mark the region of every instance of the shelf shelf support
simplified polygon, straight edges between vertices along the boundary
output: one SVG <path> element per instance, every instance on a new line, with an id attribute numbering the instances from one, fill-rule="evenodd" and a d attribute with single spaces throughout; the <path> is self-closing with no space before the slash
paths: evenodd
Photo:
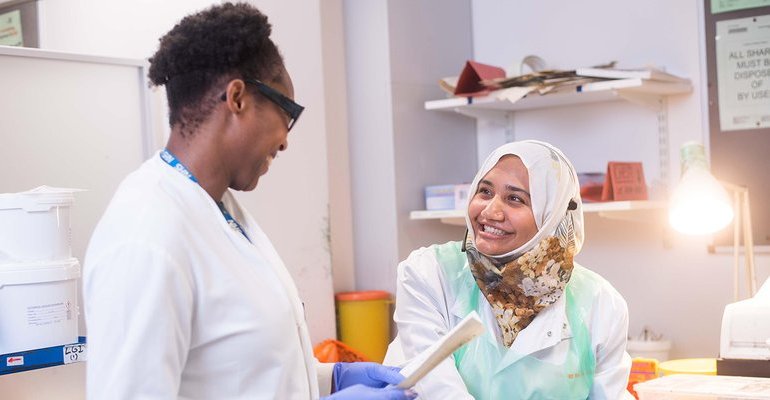
<path id="1" fill-rule="evenodd" d="M 659 169 L 659 176 L 662 195 L 666 198 L 668 198 L 668 193 L 670 166 L 670 153 L 668 121 L 668 101 L 666 97 L 661 97 L 658 102 L 659 103 L 657 113 L 658 137 Z"/>
<path id="2" fill-rule="evenodd" d="M 490 150 L 496 148 L 504 143 L 508 143 L 516 140 L 514 126 L 513 116 L 509 113 L 494 112 L 487 118 L 480 118 L 476 120 L 477 144 L 477 165 L 479 168 L 488 155 Z"/>

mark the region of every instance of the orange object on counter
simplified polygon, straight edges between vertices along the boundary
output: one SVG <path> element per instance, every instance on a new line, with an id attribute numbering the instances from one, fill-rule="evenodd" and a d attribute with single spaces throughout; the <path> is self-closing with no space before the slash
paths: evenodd
<path id="1" fill-rule="evenodd" d="M 363 354 L 351 347 L 337 340 L 332 339 L 328 339 L 315 346 L 314 351 L 314 355 L 319 361 L 324 363 L 343 362 L 348 362 L 369 361 Z"/>
<path id="2" fill-rule="evenodd" d="M 639 398 L 633 387 L 635 384 L 657 378 L 658 376 L 658 362 L 656 359 L 646 358 L 634 358 L 632 361 L 632 365 L 627 387 L 627 390 L 637 399 Z"/>

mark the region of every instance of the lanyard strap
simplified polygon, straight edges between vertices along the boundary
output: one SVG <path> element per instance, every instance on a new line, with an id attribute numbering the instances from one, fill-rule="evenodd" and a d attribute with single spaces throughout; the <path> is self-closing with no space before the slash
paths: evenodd
<path id="1" fill-rule="evenodd" d="M 199 184 L 198 180 L 171 152 L 164 148 L 160 153 L 160 157 L 164 162 L 186 177 L 197 184 Z M 251 241 L 243 228 L 232 216 L 226 209 L 223 202 L 219 201 L 216 202 L 226 221 L 231 228 L 241 233 L 247 240 Z"/>
<path id="2" fill-rule="evenodd" d="M 231 215 L 226 209 L 223 202 L 216 202 L 225 219 L 229 226 L 233 229 L 241 233 L 245 238 L 251 242 L 250 238 L 248 236 L 245 231 L 242 227 Z"/>
<path id="3" fill-rule="evenodd" d="M 186 177 L 195 183 L 199 183 L 196 177 L 195 177 L 169 150 L 165 149 L 160 152 L 160 156 L 162 160 Z"/>

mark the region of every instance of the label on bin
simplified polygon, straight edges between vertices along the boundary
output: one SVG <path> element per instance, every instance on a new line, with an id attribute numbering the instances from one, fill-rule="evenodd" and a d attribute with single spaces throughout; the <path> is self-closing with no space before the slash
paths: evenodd
<path id="1" fill-rule="evenodd" d="M 10 357 L 6 357 L 6 366 L 19 366 L 24 365 L 24 357 L 22 356 L 12 356 Z"/>
<path id="2" fill-rule="evenodd" d="M 63 346 L 63 363 L 68 364 L 78 362 L 86 361 L 87 357 L 86 344 L 77 344 L 67 345 Z"/>
<path id="3" fill-rule="evenodd" d="M 28 306 L 26 314 L 27 318 L 27 325 L 37 327 L 60 324 L 67 320 L 72 320 L 72 314 L 71 305 L 69 301 L 65 302 L 60 302 L 45 304 L 35 304 Z"/>

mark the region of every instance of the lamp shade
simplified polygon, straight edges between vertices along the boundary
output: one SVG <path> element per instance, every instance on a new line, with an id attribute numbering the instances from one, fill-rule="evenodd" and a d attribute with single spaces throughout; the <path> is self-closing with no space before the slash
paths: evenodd
<path id="1" fill-rule="evenodd" d="M 732 203 L 724 186 L 718 182 L 710 172 L 708 166 L 703 145 L 696 142 L 689 142 L 684 144 L 681 151 L 682 169 L 682 177 L 672 195 L 669 208 L 669 222 L 674 229 L 684 234 L 706 234 L 713 233 L 725 227 L 732 221 L 734 214 Z"/>

